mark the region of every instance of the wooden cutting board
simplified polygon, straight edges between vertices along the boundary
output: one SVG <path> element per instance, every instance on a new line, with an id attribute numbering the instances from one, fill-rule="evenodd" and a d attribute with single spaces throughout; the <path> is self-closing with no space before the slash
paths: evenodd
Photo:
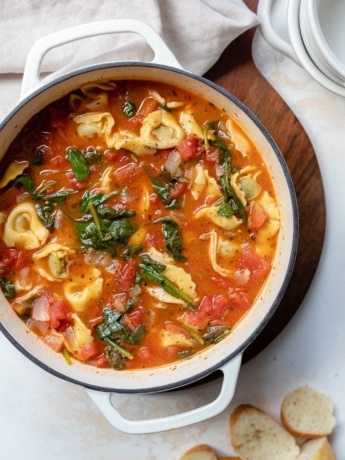
<path id="1" fill-rule="evenodd" d="M 325 230 L 325 218 L 326 212 L 323 186 L 319 168 L 313 148 L 305 131 L 293 113 L 278 94 L 258 71 L 253 61 L 251 50 L 255 29 L 251 29 L 233 42 L 225 51 L 214 67 L 208 71 L 205 77 L 223 87 L 244 103 L 260 120 L 270 133 L 280 149 L 288 165 L 295 188 L 298 202 L 300 223 L 299 238 L 297 256 L 293 274 L 285 294 L 273 317 L 255 340 L 246 350 L 243 357 L 243 362 L 250 360 L 269 344 L 284 328 L 298 309 L 309 288 L 317 268 L 322 249 Z M 256 11 L 258 0 L 245 0 L 246 4 L 252 11 Z"/>

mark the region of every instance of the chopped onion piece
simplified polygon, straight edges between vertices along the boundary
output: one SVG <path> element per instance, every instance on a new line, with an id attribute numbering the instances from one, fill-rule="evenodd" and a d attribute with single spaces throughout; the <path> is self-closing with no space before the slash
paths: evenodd
<path id="1" fill-rule="evenodd" d="M 224 174 L 224 170 L 222 166 L 218 164 L 216 164 L 216 173 L 217 177 L 219 177 L 223 175 Z"/>
<path id="2" fill-rule="evenodd" d="M 31 195 L 27 192 L 23 192 L 23 193 L 17 196 L 16 199 L 16 203 L 19 204 L 24 202 L 27 201 L 30 196 Z"/>
<path id="3" fill-rule="evenodd" d="M 168 172 L 174 177 L 175 177 L 176 173 L 181 162 L 181 157 L 180 153 L 176 150 L 174 149 L 169 155 L 165 164 L 165 166 Z"/>
<path id="4" fill-rule="evenodd" d="M 89 253 L 84 256 L 84 260 L 87 265 L 94 266 L 102 266 L 107 267 L 109 266 L 111 262 L 111 258 L 109 254 L 105 251 L 98 251 L 96 250 Z"/>
<path id="5" fill-rule="evenodd" d="M 64 215 L 62 211 L 61 210 L 57 210 L 55 214 L 55 218 L 54 227 L 59 230 L 61 230 L 63 227 L 63 221 Z"/>
<path id="6" fill-rule="evenodd" d="M 32 319 L 38 321 L 50 321 L 50 318 L 48 310 L 49 304 L 46 298 L 45 297 L 41 297 L 36 299 L 35 299 L 32 304 Z"/>

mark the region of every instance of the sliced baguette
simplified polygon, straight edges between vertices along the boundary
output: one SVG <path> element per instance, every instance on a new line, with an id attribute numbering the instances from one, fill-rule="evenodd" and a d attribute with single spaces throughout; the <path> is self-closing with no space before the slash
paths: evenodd
<path id="1" fill-rule="evenodd" d="M 233 447 L 243 460 L 295 460 L 299 454 L 299 449 L 293 436 L 269 416 L 260 410 L 250 405 L 239 405 L 232 414 L 230 420 L 230 434 Z"/>
<path id="2" fill-rule="evenodd" d="M 315 438 L 307 441 L 301 446 L 301 450 L 300 454 L 297 458 L 297 460 L 336 460 L 336 456 L 331 446 L 326 437 L 319 438 Z"/>
<path id="3" fill-rule="evenodd" d="M 314 389 L 307 386 L 303 386 L 295 389 L 284 398 L 281 408 L 281 419 L 283 424 L 289 432 L 296 437 L 311 438 L 326 436 L 331 433 L 335 425 L 335 419 L 332 414 L 333 412 L 333 405 L 327 397 Z"/>
<path id="4" fill-rule="evenodd" d="M 218 460 L 217 454 L 215 452 L 212 448 L 207 445 L 203 444 L 204 445 L 198 445 L 190 449 L 184 453 L 180 460 Z"/>
<path id="5" fill-rule="evenodd" d="M 217 458 L 219 459 L 217 460 L 241 460 L 241 458 L 240 457 L 230 456 L 222 456 Z"/>

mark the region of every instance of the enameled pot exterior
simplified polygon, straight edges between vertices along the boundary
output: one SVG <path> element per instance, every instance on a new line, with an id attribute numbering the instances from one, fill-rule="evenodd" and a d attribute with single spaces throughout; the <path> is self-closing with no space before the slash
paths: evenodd
<path id="1" fill-rule="evenodd" d="M 219 401 L 218 412 L 227 405 L 234 391 L 243 350 L 253 341 L 271 317 L 280 302 L 292 272 L 297 245 L 298 231 L 297 208 L 293 185 L 285 162 L 275 143 L 257 118 L 239 101 L 220 87 L 200 77 L 174 67 L 152 63 L 127 62 L 91 66 L 59 77 L 28 94 L 6 118 L 0 127 L 0 152 L 1 158 L 12 141 L 30 119 L 45 106 L 87 83 L 99 80 L 120 80 L 127 79 L 156 81 L 175 85 L 202 96 L 216 105 L 221 107 L 237 120 L 260 150 L 273 178 L 281 211 L 281 230 L 279 235 L 277 252 L 269 278 L 255 304 L 228 337 L 199 354 L 172 365 L 146 370 L 126 370 L 118 372 L 111 369 L 99 369 L 76 362 L 69 367 L 61 355 L 53 352 L 33 333 L 28 331 L 24 324 L 11 309 L 1 292 L 0 307 L 0 328 L 13 344 L 29 358 L 44 369 L 61 378 L 79 384 L 88 389 L 106 392 L 147 393 L 174 389 L 201 379 L 219 369 L 223 371 L 226 380 L 230 380 L 229 373 L 233 377 L 229 387 L 227 400 Z M 128 428 L 126 432 L 139 432 L 158 431 L 169 427 L 158 424 L 155 429 L 135 430 Z M 184 425 L 171 423 L 171 428 Z M 210 408 L 210 416 L 215 415 Z M 192 417 L 189 423 L 195 421 Z"/>

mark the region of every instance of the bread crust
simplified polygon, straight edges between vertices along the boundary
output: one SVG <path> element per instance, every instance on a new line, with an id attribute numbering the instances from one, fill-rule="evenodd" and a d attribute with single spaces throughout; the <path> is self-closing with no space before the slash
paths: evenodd
<path id="1" fill-rule="evenodd" d="M 301 452 L 299 456 L 298 456 L 296 460 L 336 460 L 336 456 L 326 436 L 321 438 L 316 438 L 308 440 L 301 445 Z"/>
<path id="2" fill-rule="evenodd" d="M 218 460 L 217 454 L 215 452 L 211 447 L 205 444 L 200 444 L 202 445 L 197 445 L 191 448 L 184 453 L 180 459 L 181 460 Z"/>

